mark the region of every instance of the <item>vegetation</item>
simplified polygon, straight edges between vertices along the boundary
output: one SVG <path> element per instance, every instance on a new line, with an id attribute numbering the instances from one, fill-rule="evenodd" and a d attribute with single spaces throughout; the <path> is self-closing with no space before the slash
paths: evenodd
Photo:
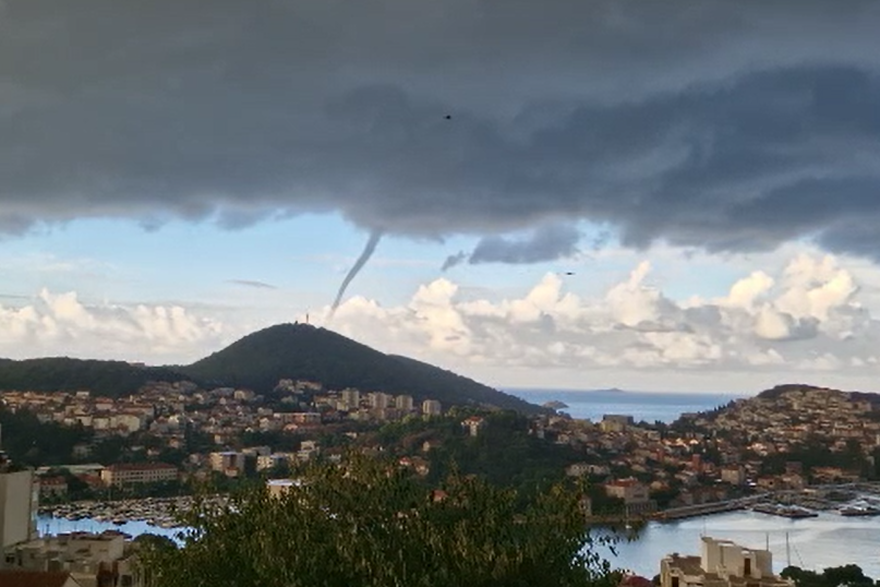
<path id="1" fill-rule="evenodd" d="M 872 578 L 865 576 L 861 568 L 854 564 L 850 564 L 838 567 L 826 568 L 822 573 L 806 570 L 793 566 L 786 567 L 782 572 L 781 576 L 792 579 L 797 587 L 875 587 L 875 582 Z M 876 584 L 880 584 L 879 580 Z"/>
<path id="2" fill-rule="evenodd" d="M 95 395 L 114 398 L 133 394 L 150 381 L 193 381 L 205 387 L 220 386 L 245 387 L 264 394 L 270 393 L 281 379 L 321 381 L 328 389 L 358 388 L 363 390 L 412 395 L 416 400 L 437 399 L 446 406 L 461 405 L 514 409 L 526 413 L 537 413 L 549 411 L 456 374 L 409 358 L 385 354 L 325 329 L 302 324 L 285 324 L 271 327 L 245 337 L 232 345 L 189 366 L 141 367 L 118 361 L 81 360 L 66 358 L 52 358 L 18 361 L 0 359 L 0 390 L 67 391 L 88 390 Z"/>
<path id="3" fill-rule="evenodd" d="M 225 349 L 180 370 L 184 374 L 207 384 L 248 387 L 262 393 L 271 391 L 280 379 L 294 379 L 318 381 L 331 390 L 355 387 L 365 391 L 380 391 L 397 394 L 410 394 L 418 401 L 429 398 L 438 400 L 447 405 L 479 405 L 513 409 L 528 413 L 538 413 L 543 409 L 459 375 L 407 358 L 385 354 L 325 329 L 303 324 L 285 324 L 271 327 L 247 336 Z"/>
<path id="4" fill-rule="evenodd" d="M 0 427 L 2 427 L 2 446 L 13 462 L 27 466 L 38 466 L 68 463 L 73 460 L 72 449 L 74 445 L 91 440 L 93 433 L 80 426 L 69 427 L 53 422 L 42 423 L 33 413 L 25 411 L 11 412 L 0 405 Z"/>
<path id="5" fill-rule="evenodd" d="M 0 390 L 40 391 L 45 392 L 90 390 L 94 395 L 113 398 L 121 397 L 133 394 L 149 381 L 177 381 L 186 378 L 170 369 L 138 367 L 119 361 L 82 360 L 67 358 L 45 358 L 20 361 L 0 359 Z"/>
<path id="6" fill-rule="evenodd" d="M 368 434 L 362 442 L 369 444 L 374 440 L 395 454 L 408 455 L 422 453 L 429 463 L 429 472 L 424 481 L 430 485 L 439 483 L 454 471 L 464 475 L 478 475 L 493 485 L 515 489 L 520 500 L 528 500 L 564 479 L 566 466 L 583 460 L 583 455 L 568 445 L 560 445 L 540 439 L 529 433 L 529 418 L 514 411 L 484 412 L 480 413 L 485 422 L 477 436 L 470 436 L 460 422 L 473 411 L 456 409 L 446 416 L 428 419 L 416 418 L 386 424 L 371 438 Z M 435 447 L 426 452 L 422 448 L 427 440 Z"/>
<path id="7" fill-rule="evenodd" d="M 802 463 L 804 470 L 809 470 L 816 467 L 840 467 L 846 470 L 856 470 L 873 475 L 873 471 L 868 471 L 868 464 L 860 445 L 853 440 L 849 440 L 844 450 L 840 451 L 833 451 L 820 439 L 812 438 L 803 444 L 795 447 L 788 453 L 770 455 L 762 458 L 762 473 L 767 475 L 784 473 L 787 462 L 794 461 Z"/>
<path id="8" fill-rule="evenodd" d="M 442 493 L 429 491 L 404 471 L 388 463 L 362 457 L 352 459 L 343 467 L 317 463 L 299 474 L 301 482 L 279 498 L 272 498 L 262 486 L 238 495 L 219 513 L 203 505 L 183 515 L 182 521 L 191 528 L 181 549 L 159 541 L 145 551 L 145 566 L 163 587 L 188 587 L 401 586 L 473 587 L 552 585 L 560 587 L 617 585 L 620 577 L 592 550 L 595 542 L 585 528 L 579 494 L 557 486 L 531 500 L 525 509 L 518 508 L 515 492 L 498 489 L 476 478 L 453 475 L 442 484 Z"/>

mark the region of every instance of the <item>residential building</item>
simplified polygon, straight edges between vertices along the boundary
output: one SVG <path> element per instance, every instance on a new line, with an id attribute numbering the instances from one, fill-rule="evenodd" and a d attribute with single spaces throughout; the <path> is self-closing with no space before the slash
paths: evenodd
<path id="1" fill-rule="evenodd" d="M 230 477 L 236 477 L 242 474 L 245 469 L 246 456 L 242 453 L 231 451 L 225 451 L 210 453 L 209 458 L 210 466 L 213 471 L 220 472 Z"/>
<path id="2" fill-rule="evenodd" d="M 442 411 L 440 402 L 436 400 L 429 399 L 423 401 L 422 406 L 422 411 L 423 415 L 428 416 L 438 416 L 442 414 Z"/>
<path id="3" fill-rule="evenodd" d="M 566 468 L 566 475 L 573 477 L 581 477 L 587 475 L 589 472 L 589 465 L 585 463 L 576 463 L 571 465 Z"/>
<path id="4" fill-rule="evenodd" d="M 164 463 L 122 463 L 109 466 L 101 471 L 101 481 L 107 486 L 120 486 L 138 484 L 145 484 L 174 481 L 178 479 L 178 470 L 175 466 Z"/>
<path id="5" fill-rule="evenodd" d="M 395 399 L 395 408 L 403 412 L 409 412 L 413 410 L 414 404 L 412 396 L 408 395 L 398 395 Z"/>
<path id="6" fill-rule="evenodd" d="M 297 459 L 304 461 L 308 460 L 318 453 L 320 449 L 316 440 L 303 440 L 300 445 L 300 449 L 297 453 Z"/>
<path id="7" fill-rule="evenodd" d="M 600 427 L 603 432 L 624 432 L 628 427 L 632 425 L 634 420 L 632 416 L 627 415 L 605 414 L 600 424 Z"/>
<path id="8" fill-rule="evenodd" d="M 484 418 L 477 416 L 473 416 L 462 421 L 462 427 L 468 430 L 470 436 L 474 437 L 478 436 L 480 430 L 484 427 L 486 423 Z"/>
<path id="9" fill-rule="evenodd" d="M 660 577 L 661 587 L 729 587 L 746 585 L 753 587 L 793 587 L 793 582 L 774 575 L 772 568 L 772 555 L 769 551 L 745 548 L 727 540 L 717 540 L 710 537 L 702 537 L 702 556 L 684 556 L 674 553 L 664 558 L 661 562 Z"/>
<path id="10" fill-rule="evenodd" d="M 744 468 L 740 465 L 731 465 L 721 468 L 721 480 L 726 483 L 739 486 L 744 484 L 746 480 L 746 476 Z"/>
<path id="11" fill-rule="evenodd" d="M 383 410 L 388 408 L 390 396 L 384 393 L 380 392 L 373 392 L 368 395 L 369 402 L 372 409 L 379 409 Z"/>
<path id="12" fill-rule="evenodd" d="M 35 538 L 37 532 L 36 517 L 39 500 L 39 487 L 34 481 L 34 473 L 30 470 L 11 472 L 4 472 L 0 468 L 0 548 L 5 548 Z"/>
<path id="13" fill-rule="evenodd" d="M 342 401 L 347 409 L 357 409 L 360 404 L 360 394 L 359 390 L 351 388 L 347 388 L 342 391 L 341 394 Z"/>
<path id="14" fill-rule="evenodd" d="M 257 456 L 256 469 L 260 471 L 276 468 L 276 467 L 289 465 L 291 461 L 296 458 L 295 456 L 287 453 L 278 453 L 274 454 Z"/>
<path id="15" fill-rule="evenodd" d="M 321 424 L 322 418 L 320 412 L 299 412 L 290 414 L 291 420 L 295 423 L 305 425 L 317 425 Z"/>
<path id="16" fill-rule="evenodd" d="M 294 486 L 298 485 L 297 481 L 293 479 L 273 479 L 267 481 L 267 486 L 270 497 L 278 498 L 283 496 Z"/>
<path id="17" fill-rule="evenodd" d="M 62 497 L 66 495 L 68 490 L 68 485 L 66 479 L 60 476 L 54 476 L 50 477 L 38 477 L 39 493 L 41 498 L 47 498 Z"/>
<path id="18" fill-rule="evenodd" d="M 605 491 L 608 496 L 622 499 L 626 505 L 635 505 L 645 503 L 649 501 L 649 490 L 646 485 L 633 478 L 615 480 L 605 484 Z"/>
<path id="19" fill-rule="evenodd" d="M 19 544 L 5 550 L 4 561 L 6 567 L 28 571 L 68 573 L 79 584 L 85 586 L 110 585 L 132 587 L 141 587 L 143 583 L 132 544 L 126 540 L 123 533 L 116 531 L 106 531 L 100 534 L 81 532 L 44 537 Z"/>

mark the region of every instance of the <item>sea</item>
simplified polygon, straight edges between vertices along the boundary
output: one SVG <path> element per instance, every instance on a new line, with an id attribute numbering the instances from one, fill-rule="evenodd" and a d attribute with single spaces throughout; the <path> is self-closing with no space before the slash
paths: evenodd
<path id="1" fill-rule="evenodd" d="M 821 512 L 818 517 L 795 520 L 748 511 L 739 511 L 664 523 L 652 522 L 637 530 L 617 537 L 618 542 L 613 548 L 601 547 L 596 548 L 615 568 L 626 569 L 649 578 L 659 573 L 661 558 L 672 553 L 699 555 L 701 536 L 731 540 L 750 548 L 768 548 L 772 552 L 774 569 L 777 573 L 789 564 L 812 570 L 853 563 L 859 565 L 868 576 L 880 580 L 880 518 L 843 517 L 831 512 Z M 598 421 L 605 414 L 632 415 L 634 420 L 672 422 L 682 413 L 709 410 L 743 396 L 703 393 L 657 393 L 653 392 L 510 389 L 505 391 L 539 405 L 549 401 L 561 401 L 569 407 L 561 409 L 573 417 Z M 123 531 L 132 537 L 149 532 L 180 540 L 180 530 L 157 528 L 142 522 L 132 522 L 122 525 L 86 519 L 74 521 L 43 516 L 38 519 L 40 533 L 55 534 L 73 531 L 99 532 L 111 529 Z"/>
<path id="2" fill-rule="evenodd" d="M 789 564 L 816 571 L 829 567 L 853 563 L 859 565 L 867 575 L 875 579 L 880 578 L 880 518 L 847 518 L 831 513 L 820 513 L 818 517 L 793 520 L 754 512 L 740 511 L 665 523 L 653 522 L 647 524 L 635 534 L 616 536 L 617 543 L 611 548 L 598 546 L 597 551 L 616 568 L 625 569 L 649 578 L 659 573 L 660 559 L 671 553 L 699 555 L 701 536 L 732 540 L 743 546 L 762 549 L 768 547 L 772 553 L 774 570 L 778 573 Z M 143 522 L 130 522 L 122 525 L 86 519 L 75 521 L 41 516 L 38 521 L 41 534 L 56 534 L 76 531 L 99 532 L 106 530 L 119 530 L 134 537 L 146 533 L 162 535 L 180 542 L 181 531 L 150 526 Z"/>
<path id="3" fill-rule="evenodd" d="M 748 396 L 720 393 L 643 392 L 612 390 L 600 390 L 582 391 L 514 388 L 503 391 L 534 404 L 541 405 L 551 401 L 561 402 L 568 406 L 559 410 L 575 418 L 599 421 L 606 414 L 630 415 L 637 421 L 671 423 L 683 413 L 706 411 L 725 405 L 731 401 Z"/>

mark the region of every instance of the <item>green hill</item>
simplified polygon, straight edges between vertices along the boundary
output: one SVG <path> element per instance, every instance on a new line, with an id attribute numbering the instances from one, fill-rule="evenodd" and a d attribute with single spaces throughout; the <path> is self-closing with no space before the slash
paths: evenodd
<path id="1" fill-rule="evenodd" d="M 14 361 L 0 358 L 0 390 L 39 391 L 45 392 L 58 391 L 74 392 L 87 389 L 97 396 L 118 397 L 132 394 L 149 381 L 176 381 L 186 378 L 168 368 L 154 367 L 137 367 L 121 361 L 84 360 L 62 357 Z"/>
<path id="2" fill-rule="evenodd" d="M 138 367 L 124 362 L 51 358 L 16 361 L 0 358 L 0 390 L 67 391 L 89 390 L 96 395 L 116 397 L 132 394 L 149 381 L 192 380 L 203 387 L 230 386 L 249 388 L 261 393 L 271 391 L 281 379 L 307 380 L 320 382 L 330 389 L 357 388 L 363 391 L 382 391 L 395 394 L 410 394 L 418 401 L 428 398 L 439 400 L 444 406 L 467 405 L 512 409 L 525 413 L 546 411 L 539 407 L 456 374 L 406 357 L 387 355 L 328 330 L 303 324 L 285 324 L 275 326 L 250 334 L 226 348 L 188 366 Z"/>
<path id="3" fill-rule="evenodd" d="M 355 387 L 363 391 L 382 391 L 396 394 L 409 393 L 418 401 L 428 398 L 436 399 L 445 405 L 478 405 L 512 409 L 528 413 L 543 411 L 539 407 L 456 374 L 409 358 L 385 354 L 328 330 L 303 324 L 285 324 L 271 327 L 249 335 L 217 353 L 179 370 L 193 379 L 204 383 L 246 387 L 263 392 L 271 390 L 282 378 L 317 381 L 332 389 Z"/>

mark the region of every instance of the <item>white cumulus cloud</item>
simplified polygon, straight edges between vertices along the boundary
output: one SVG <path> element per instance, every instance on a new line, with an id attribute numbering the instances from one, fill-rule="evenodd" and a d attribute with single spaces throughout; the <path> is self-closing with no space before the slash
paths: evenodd
<path id="1" fill-rule="evenodd" d="M 72 356 L 88 358 L 109 358 L 153 362 L 176 362 L 182 359 L 193 359 L 202 356 L 206 346 L 216 345 L 227 338 L 228 333 L 222 322 L 215 319 L 197 316 L 181 306 L 141 305 L 86 304 L 80 300 L 76 292 L 53 293 L 45 289 L 30 302 L 19 307 L 0 307 L 0 355 L 12 358 L 22 358 L 38 356 Z"/>

